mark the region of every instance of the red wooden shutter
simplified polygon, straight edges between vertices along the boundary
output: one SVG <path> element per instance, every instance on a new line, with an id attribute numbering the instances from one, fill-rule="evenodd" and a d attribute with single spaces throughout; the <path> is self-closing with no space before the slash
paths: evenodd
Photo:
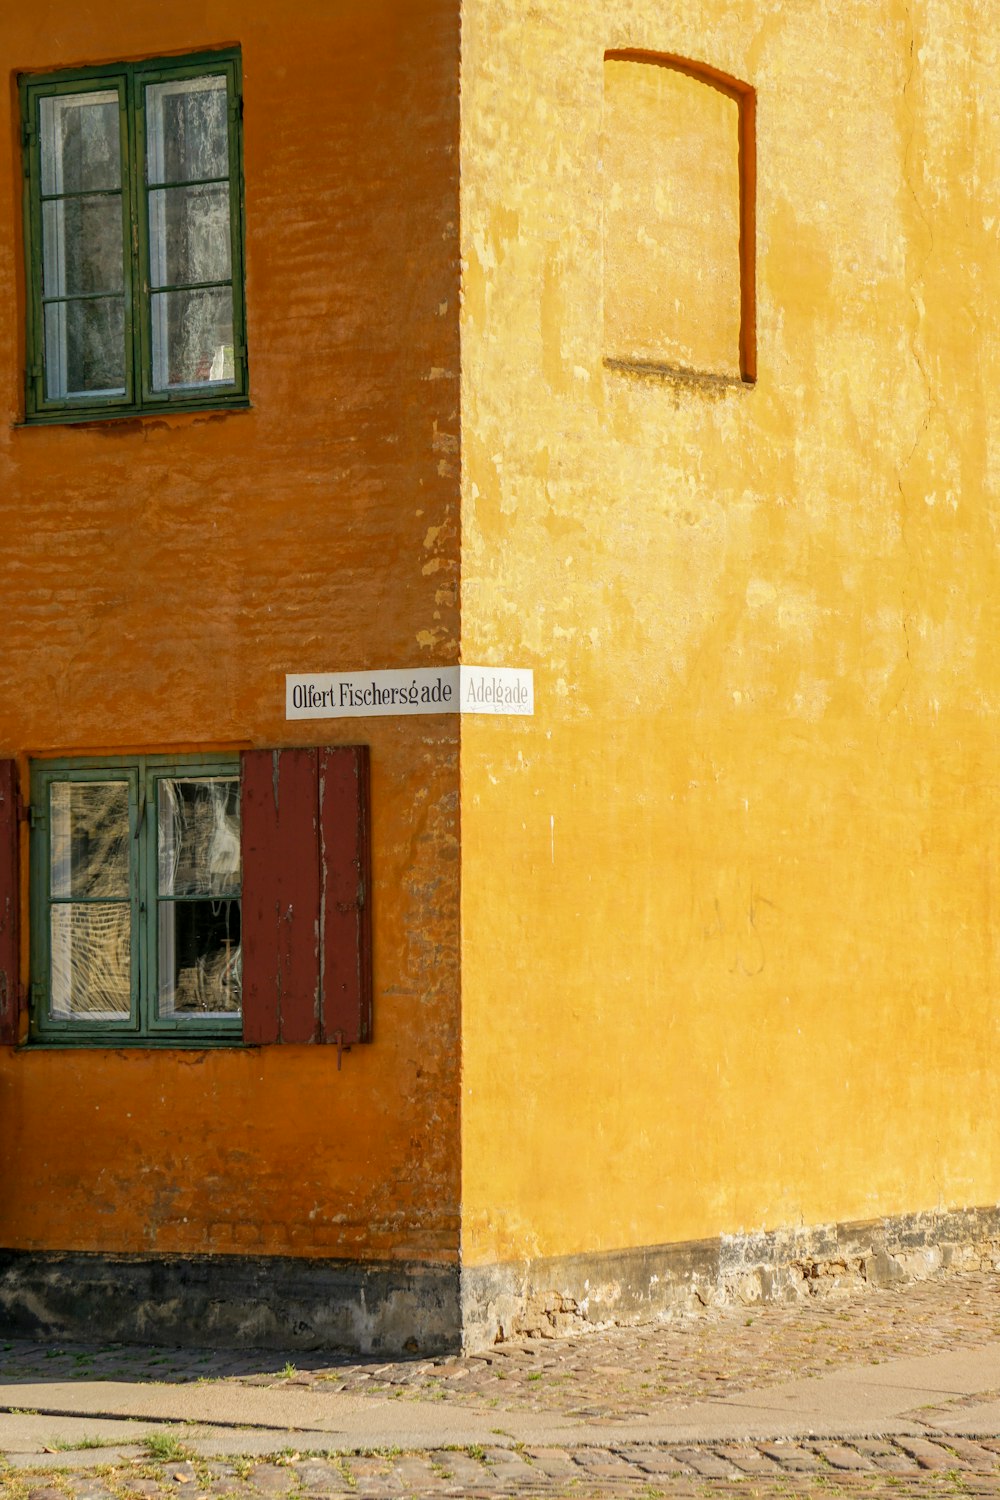
<path id="1" fill-rule="evenodd" d="M 251 1044 L 331 1042 L 343 1046 L 371 1039 L 371 1000 L 368 910 L 368 747 L 339 747 L 325 750 L 300 749 L 244 752 L 242 801 L 243 879 L 242 911 L 244 1039 Z"/>
<path id="2" fill-rule="evenodd" d="M 368 801 L 369 755 L 367 746 L 348 746 L 321 750 L 319 776 L 321 859 L 323 886 L 322 919 L 322 993 L 321 1040 L 346 1045 L 370 1040 L 372 1025 L 369 895 L 370 886 Z"/>
<path id="3" fill-rule="evenodd" d="M 255 1044 L 314 1041 L 318 1031 L 319 997 L 319 916 L 320 890 L 317 817 L 317 759 L 315 750 L 249 751 L 243 755 L 241 813 L 243 853 L 242 923 L 244 1039 Z"/>
<path id="4" fill-rule="evenodd" d="M 19 865 L 19 805 L 17 768 L 14 760 L 0 760 L 0 1045 L 16 1045 L 19 1041 L 20 1010 L 19 919 L 20 870 Z"/>

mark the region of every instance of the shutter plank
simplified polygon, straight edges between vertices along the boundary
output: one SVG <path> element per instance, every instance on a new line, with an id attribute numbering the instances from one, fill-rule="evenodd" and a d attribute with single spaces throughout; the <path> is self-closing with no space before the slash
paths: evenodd
<path id="1" fill-rule="evenodd" d="M 320 825 L 323 880 L 322 905 L 322 1041 L 346 1045 L 371 1039 L 372 1023 L 370 915 L 369 806 L 369 754 L 367 746 L 343 746 L 320 751 Z"/>
<path id="2" fill-rule="evenodd" d="M 20 1039 L 19 904 L 20 882 L 19 853 L 19 807 L 17 766 L 14 760 L 0 760 L 0 1045 L 16 1045 Z"/>
<path id="3" fill-rule="evenodd" d="M 250 751 L 243 755 L 242 824 L 244 866 L 242 899 L 244 1040 L 253 1044 L 312 1042 L 319 1036 L 319 944 L 320 880 L 317 751 L 304 748 L 278 751 Z"/>

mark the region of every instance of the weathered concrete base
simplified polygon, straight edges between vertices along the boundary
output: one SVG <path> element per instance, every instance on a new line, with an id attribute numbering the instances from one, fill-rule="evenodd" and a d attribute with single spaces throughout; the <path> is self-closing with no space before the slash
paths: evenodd
<path id="1" fill-rule="evenodd" d="M 948 1269 L 1000 1269 L 1000 1207 L 937 1213 L 930 1212 L 883 1220 L 732 1236 L 710 1240 L 464 1269 L 461 1277 L 463 1347 L 471 1352 L 507 1339 L 575 1334 L 593 1327 L 657 1320 L 709 1306 L 790 1300 L 924 1279 Z"/>
<path id="2" fill-rule="evenodd" d="M 460 1341 L 458 1268 L 454 1266 L 302 1260 L 283 1257 L 159 1257 L 13 1252 L 0 1252 L 0 1335 L 38 1338 L 285 1349 L 343 1349 L 361 1353 L 431 1353 L 457 1349 Z"/>

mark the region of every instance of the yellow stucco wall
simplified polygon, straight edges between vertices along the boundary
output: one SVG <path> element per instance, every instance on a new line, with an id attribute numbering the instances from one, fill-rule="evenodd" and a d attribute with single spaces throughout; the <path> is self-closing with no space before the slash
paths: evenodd
<path id="1" fill-rule="evenodd" d="M 612 0 L 468 1 L 463 22 L 463 658 L 535 668 L 535 718 L 462 721 L 463 1235 L 467 1263 L 645 1244 L 947 1206 L 995 1203 L 999 1197 L 998 805 L 1000 417 L 1000 44 L 971 2 L 879 0 Z M 601 162 L 604 52 L 642 48 L 703 62 L 757 89 L 757 386 L 714 386 L 604 367 Z"/>

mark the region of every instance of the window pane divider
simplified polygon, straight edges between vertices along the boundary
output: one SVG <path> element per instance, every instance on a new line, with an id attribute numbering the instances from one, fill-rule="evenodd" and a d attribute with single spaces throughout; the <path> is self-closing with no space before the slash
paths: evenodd
<path id="1" fill-rule="evenodd" d="M 169 180 L 161 182 L 149 181 L 146 186 L 149 192 L 169 190 L 178 188 L 204 186 L 211 185 L 228 186 L 230 181 L 229 174 L 223 176 L 189 179 Z"/>
<path id="2" fill-rule="evenodd" d="M 110 197 L 117 198 L 123 195 L 123 188 L 119 186 L 114 188 L 100 188 L 68 191 L 60 193 L 47 193 L 41 192 L 39 196 L 42 203 L 76 200 L 100 197 Z"/>
<path id="3" fill-rule="evenodd" d="M 150 285 L 149 290 L 151 295 L 158 295 L 170 292 L 208 290 L 231 287 L 233 283 L 231 278 L 199 282 L 177 283 L 156 285 Z"/>
<path id="4" fill-rule="evenodd" d="M 67 896 L 53 895 L 49 898 L 52 905 L 85 905 L 89 904 L 102 905 L 114 904 L 127 905 L 131 901 L 131 896 L 92 896 L 88 897 L 71 895 Z"/>
<path id="5" fill-rule="evenodd" d="M 43 294 L 41 300 L 44 305 L 65 303 L 81 301 L 108 300 L 122 299 L 125 294 L 123 289 L 116 291 L 80 293 L 76 294 L 54 295 Z"/>
<path id="6" fill-rule="evenodd" d="M 189 904 L 209 902 L 217 903 L 237 901 L 241 899 L 241 891 L 230 891 L 222 894 L 203 892 L 193 894 L 177 895 L 157 893 L 156 900 L 161 903 L 176 904 Z"/>

